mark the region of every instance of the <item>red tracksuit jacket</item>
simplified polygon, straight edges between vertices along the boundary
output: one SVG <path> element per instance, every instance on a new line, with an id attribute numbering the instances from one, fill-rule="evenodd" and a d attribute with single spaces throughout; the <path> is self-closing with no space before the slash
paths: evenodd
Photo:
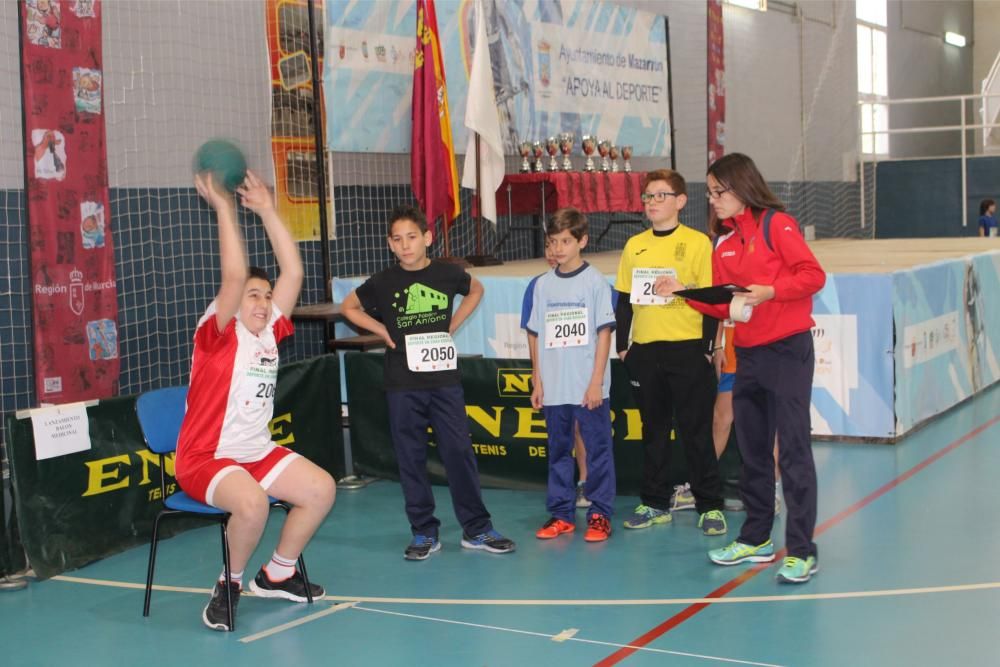
<path id="1" fill-rule="evenodd" d="M 762 212 L 754 214 L 748 206 L 744 212 L 722 223 L 732 231 L 719 242 L 712 256 L 714 285 L 731 283 L 745 287 L 752 284 L 773 285 L 775 292 L 774 298 L 755 306 L 749 322 L 735 324 L 735 344 L 738 348 L 765 345 L 810 329 L 814 323 L 812 317 L 812 298 L 825 284 L 826 274 L 807 245 L 793 217 L 781 212 L 775 212 L 770 222 L 771 250 L 763 237 Z M 692 301 L 688 304 L 704 314 L 725 320 L 729 315 L 728 305 L 710 305 Z"/>

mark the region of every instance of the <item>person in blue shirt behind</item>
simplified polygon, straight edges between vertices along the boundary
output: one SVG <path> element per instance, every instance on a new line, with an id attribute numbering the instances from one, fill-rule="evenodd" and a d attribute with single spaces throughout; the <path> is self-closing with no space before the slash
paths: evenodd
<path id="1" fill-rule="evenodd" d="M 994 237 L 998 235 L 998 222 L 995 216 L 996 212 L 996 202 L 992 199 L 983 199 L 980 204 L 980 216 L 978 226 L 979 230 L 977 234 L 981 237 Z"/>
<path id="2" fill-rule="evenodd" d="M 589 241 L 587 219 L 577 209 L 567 208 L 556 212 L 546 228 L 547 241 L 557 266 L 537 279 L 533 292 L 532 305 L 526 328 L 533 362 L 531 403 L 534 408 L 543 410 L 547 429 L 549 474 L 546 506 L 551 518 L 535 533 L 539 539 L 551 539 L 575 531 L 573 468 L 572 456 L 575 423 L 585 443 L 588 474 L 584 495 L 593 502 L 588 511 L 588 527 L 584 540 L 592 542 L 606 541 L 610 535 L 615 491 L 615 479 L 610 412 L 610 348 L 615 322 L 610 285 L 602 274 L 582 259 L 581 253 Z"/>

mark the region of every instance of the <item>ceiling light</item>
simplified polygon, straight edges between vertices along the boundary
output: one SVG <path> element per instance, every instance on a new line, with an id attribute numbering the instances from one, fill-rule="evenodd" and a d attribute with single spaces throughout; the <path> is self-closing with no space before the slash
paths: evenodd
<path id="1" fill-rule="evenodd" d="M 948 44 L 958 47 L 966 47 L 966 37 L 961 34 L 948 31 L 944 36 L 944 41 Z"/>

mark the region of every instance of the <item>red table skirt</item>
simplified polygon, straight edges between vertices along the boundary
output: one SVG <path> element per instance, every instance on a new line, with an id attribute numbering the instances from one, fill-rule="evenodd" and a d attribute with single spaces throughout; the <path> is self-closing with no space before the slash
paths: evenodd
<path id="1" fill-rule="evenodd" d="M 511 213 L 517 215 L 540 214 L 544 211 L 546 217 L 561 208 L 573 207 L 585 212 L 642 212 L 644 208 L 640 198 L 642 181 L 646 173 L 575 172 L 540 172 L 507 175 L 496 193 L 497 213 L 502 216 Z M 508 187 L 510 196 L 510 206 L 508 206 Z"/>

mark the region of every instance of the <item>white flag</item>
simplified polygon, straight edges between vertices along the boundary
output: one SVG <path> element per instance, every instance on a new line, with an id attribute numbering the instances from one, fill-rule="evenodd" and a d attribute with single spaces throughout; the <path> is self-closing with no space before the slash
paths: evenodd
<path id="1" fill-rule="evenodd" d="M 475 133 L 480 136 L 480 171 L 481 215 L 495 224 L 497 220 L 496 207 L 496 191 L 500 186 L 505 174 L 505 164 L 498 112 L 495 100 L 492 70 L 486 27 L 486 18 L 482 0 L 476 0 L 475 37 L 465 116 L 465 126 L 470 130 L 463 171 L 462 186 L 473 190 L 476 186 L 476 166 Z"/>

